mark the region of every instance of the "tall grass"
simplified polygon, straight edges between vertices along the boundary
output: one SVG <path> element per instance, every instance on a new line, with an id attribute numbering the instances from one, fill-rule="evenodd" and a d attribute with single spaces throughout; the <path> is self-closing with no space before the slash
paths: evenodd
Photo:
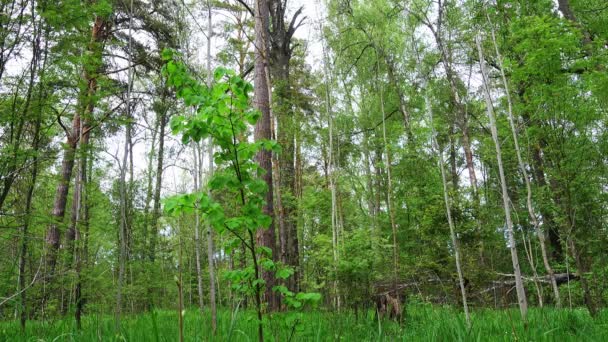
<path id="1" fill-rule="evenodd" d="M 401 325 L 388 320 L 376 321 L 372 312 L 357 317 L 353 314 L 313 311 L 300 314 L 281 313 L 269 316 L 266 322 L 266 338 L 270 341 L 515 341 L 608 341 L 608 311 L 603 311 L 597 318 L 591 318 L 586 310 L 531 309 L 527 327 L 522 324 L 517 310 L 496 310 L 484 309 L 472 311 L 472 328 L 467 330 L 464 315 L 456 309 L 417 304 L 408 308 L 406 321 Z M 29 322 L 26 332 L 22 334 L 17 322 L 0 322 L 0 341 L 151 341 L 155 342 L 174 341 L 178 340 L 178 312 L 162 310 L 151 313 L 128 316 L 123 319 L 120 332 L 116 332 L 113 317 L 109 315 L 89 315 L 84 318 L 82 331 L 78 331 L 73 320 L 67 319 L 50 322 Z M 209 313 L 202 314 L 197 310 L 187 310 L 184 319 L 184 331 L 187 341 L 256 341 L 257 327 L 254 313 L 242 310 L 219 310 L 218 315 L 218 335 L 214 337 L 211 332 Z"/>

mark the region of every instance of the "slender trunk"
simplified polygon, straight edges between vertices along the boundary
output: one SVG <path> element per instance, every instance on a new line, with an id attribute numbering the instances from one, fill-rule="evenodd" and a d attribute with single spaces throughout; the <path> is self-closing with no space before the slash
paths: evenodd
<path id="1" fill-rule="evenodd" d="M 217 310 L 216 297 L 215 276 L 214 253 L 213 230 L 211 224 L 207 223 L 207 245 L 208 265 L 210 281 L 210 301 L 212 321 L 212 330 L 215 335 L 217 328 Z M 208 146 L 209 180 L 213 175 L 214 170 L 213 159 L 213 146 L 210 138 Z M 209 189 L 208 195 L 211 196 L 211 192 Z"/>
<path id="2" fill-rule="evenodd" d="M 332 241 L 332 246 L 333 264 L 334 272 L 337 271 L 339 256 L 338 236 L 339 232 L 337 212 L 337 186 L 335 176 L 334 143 L 334 125 L 331 101 L 331 96 L 329 88 L 331 81 L 331 74 L 329 70 L 327 51 L 323 43 L 323 63 L 325 74 L 325 109 L 327 117 L 328 130 L 327 175 L 329 182 L 329 186 L 331 194 L 331 219 Z M 340 295 L 338 289 L 338 279 L 333 280 L 333 293 L 334 291 L 333 303 L 335 308 L 340 309 Z"/>
<path id="3" fill-rule="evenodd" d="M 389 57 L 385 55 L 384 58 L 387 66 L 388 72 L 389 80 L 392 86 L 396 89 L 399 101 L 399 109 L 403 117 L 406 134 L 408 142 L 412 143 L 414 138 L 411 128 L 411 116 L 407 108 L 405 96 L 399 82 L 396 77 L 395 72 L 395 66 L 393 61 Z"/>
<path id="4" fill-rule="evenodd" d="M 127 204 L 128 206 L 126 176 L 129 151 L 128 143 L 131 139 L 131 126 L 129 122 L 125 128 L 125 144 L 120 176 L 120 215 L 119 238 L 118 244 L 119 250 L 119 261 L 118 280 L 116 296 L 116 332 L 120 331 L 122 304 L 122 290 L 124 283 L 125 266 L 127 249 L 126 233 L 128 229 Z M 126 120 L 130 120 L 129 116 Z"/>
<path id="5" fill-rule="evenodd" d="M 437 141 L 433 121 L 433 116 L 428 95 L 425 92 L 425 103 L 429 118 L 432 131 L 432 140 L 434 147 L 437 151 L 439 159 L 439 165 L 442 179 L 444 200 L 446 211 L 446 215 L 450 231 L 450 235 L 454 251 L 455 260 L 463 304 L 463 308 L 467 324 L 470 329 L 471 323 L 470 314 L 468 308 L 467 296 L 464 276 L 462 271 L 459 241 L 455 230 L 455 226 L 452 217 L 452 213 L 447 180 L 444 164 L 443 150 Z"/>
<path id="6" fill-rule="evenodd" d="M 513 113 L 513 109 L 509 86 L 504 70 L 502 57 L 495 36 L 494 28 L 490 25 L 491 34 L 492 40 L 501 74 L 501 78 L 507 99 L 508 109 L 507 113 L 513 139 L 519 167 L 526 186 L 527 196 L 526 202 L 529 216 L 538 238 L 543 262 L 545 269 L 549 275 L 553 292 L 557 307 L 561 307 L 561 302 L 559 290 L 555 277 L 554 271 L 550 264 L 546 246 L 545 232 L 541 230 L 539 221 L 533 207 L 532 200 L 532 190 L 526 167 L 522 157 L 518 136 Z M 490 16 L 486 13 L 488 22 L 490 22 Z"/>
<path id="7" fill-rule="evenodd" d="M 146 170 L 146 175 L 147 181 L 145 202 L 143 214 L 143 242 L 144 250 L 149 240 L 150 214 L 150 208 L 153 197 L 154 185 L 153 186 L 154 176 L 154 158 L 156 153 L 155 149 L 158 132 L 159 132 L 160 120 L 156 119 L 152 131 L 152 135 L 151 148 L 148 153 L 148 157 Z M 143 254 L 148 252 L 142 252 Z"/>
<path id="8" fill-rule="evenodd" d="M 212 331 L 215 336 L 217 329 L 217 312 L 216 289 L 216 279 L 214 265 L 214 253 L 213 230 L 211 224 L 207 223 L 207 245 L 208 263 L 210 282 L 210 300 L 212 323 Z M 211 2 L 208 0 L 207 5 L 208 16 L 207 51 L 206 61 L 207 63 L 207 85 L 210 89 L 213 83 L 212 66 L 212 61 L 211 48 L 213 35 L 212 18 L 212 9 Z M 208 144 L 208 148 L 209 180 L 213 176 L 214 170 L 214 151 L 212 139 L 209 139 Z M 208 194 L 211 198 L 211 191 L 209 190 Z"/>
<path id="9" fill-rule="evenodd" d="M 21 230 L 21 241 L 19 261 L 18 290 L 20 294 L 19 319 L 22 332 L 25 332 L 27 317 L 27 305 L 26 276 L 25 272 L 28 247 L 28 232 L 31 221 L 32 201 L 38 175 L 40 141 L 41 139 L 40 134 L 42 123 L 42 110 L 39 105 L 37 112 L 32 141 L 33 154 L 30 178 L 30 183 L 27 190 L 25 208 L 25 221 Z M 24 108 L 24 114 L 31 111 L 31 98 L 34 88 L 34 82 L 42 52 L 40 48 L 40 38 L 42 34 L 42 21 L 40 20 L 34 28 L 32 59 L 30 67 L 30 82 Z M 44 90 L 41 83 L 44 78 L 46 63 L 46 45 L 45 50 L 44 61 L 42 65 L 42 69 L 39 74 L 40 79 L 38 89 L 38 102 L 42 99 Z M 33 2 L 32 0 L 32 16 L 36 25 Z M 0 200 L 0 209 L 2 205 Z"/>
<path id="10" fill-rule="evenodd" d="M 450 92 L 452 103 L 456 107 L 459 117 L 459 125 L 461 130 L 463 147 L 465 156 L 465 161 L 469 176 L 470 181 L 473 191 L 473 195 L 476 203 L 479 203 L 477 180 L 473 158 L 467 111 L 463 103 L 458 90 L 457 79 L 456 73 L 453 69 L 450 57 L 442 37 L 441 28 L 439 24 L 436 31 L 429 23 L 428 25 L 432 32 L 439 49 L 441 60 L 446 72 L 446 76 L 450 87 Z M 439 3 L 439 14 L 438 21 L 442 20 L 443 9 L 440 1 Z"/>
<path id="11" fill-rule="evenodd" d="M 392 230 L 393 252 L 393 290 L 396 295 L 397 289 L 398 267 L 398 257 L 399 255 L 397 241 L 397 226 L 395 218 L 394 206 L 392 201 L 393 193 L 391 170 L 391 158 L 389 142 L 388 143 L 386 128 L 386 121 L 387 119 L 385 109 L 383 90 L 383 86 L 380 84 L 380 102 L 382 117 L 383 117 L 382 124 L 383 139 L 385 150 L 385 160 L 387 179 L 387 207 Z"/>
<path id="12" fill-rule="evenodd" d="M 184 301 L 183 292 L 183 259 L 182 232 L 182 222 L 181 218 L 178 222 L 178 227 L 179 227 L 177 232 L 178 236 L 178 276 L 177 280 L 178 294 L 178 316 L 179 338 L 179 342 L 184 342 L 184 321 L 183 323 L 184 315 L 184 306 L 183 299 Z"/>
<path id="13" fill-rule="evenodd" d="M 491 96 L 488 87 L 488 82 L 483 59 L 483 55 L 481 47 L 480 37 L 478 36 L 476 40 L 477 47 L 480 59 L 480 68 L 483 79 L 484 93 L 486 101 L 487 111 L 490 122 L 490 127 L 496 150 L 496 156 L 499 172 L 499 178 L 501 186 L 502 196 L 506 222 L 506 227 L 514 272 L 515 275 L 516 289 L 520 311 L 524 322 L 527 322 L 527 300 L 523 283 L 518 257 L 515 237 L 511 215 L 510 201 L 503 166 L 501 150 Z"/>
<path id="14" fill-rule="evenodd" d="M 158 232 L 159 228 L 158 225 L 161 214 L 161 196 L 164 162 L 165 131 L 167 123 L 167 108 L 160 108 L 158 113 L 159 127 L 159 134 L 158 139 L 159 143 L 156 170 L 156 175 L 153 199 L 154 201 L 152 216 L 150 223 L 150 238 L 148 250 L 148 258 L 151 263 L 154 263 L 156 258 L 156 249 L 158 238 Z M 162 96 L 163 107 L 167 107 L 166 100 L 166 96 Z M 166 95 L 166 89 L 162 88 L 163 95 Z M 152 303 L 154 299 L 150 298 L 149 299 Z"/>
<path id="15" fill-rule="evenodd" d="M 22 332 L 25 331 L 27 316 L 27 302 L 25 266 L 27 256 L 28 242 L 28 231 L 31 219 L 32 201 L 38 174 L 38 154 L 40 139 L 39 134 L 41 126 L 41 119 L 39 115 L 35 125 L 33 149 L 35 154 L 33 158 L 30 183 L 27 190 L 25 212 L 25 220 L 21 232 L 21 244 L 19 258 L 19 267 L 18 290 L 20 293 L 20 301 L 19 313 L 20 325 Z"/>
<path id="16" fill-rule="evenodd" d="M 130 147 L 132 143 L 131 130 L 131 122 L 132 117 L 131 110 L 131 93 L 133 82 L 133 68 L 130 67 L 132 63 L 132 38 L 133 16 L 133 0 L 130 1 L 129 17 L 128 62 L 129 68 L 128 70 L 126 112 L 125 139 L 125 144 L 120 176 L 120 213 L 121 219 L 119 229 L 119 269 L 117 290 L 116 299 L 116 328 L 117 334 L 120 330 L 122 303 L 122 288 L 124 284 L 126 259 L 127 257 L 127 244 L 129 220 L 129 202 L 130 200 L 128 191 L 126 178 L 128 161 L 129 159 Z"/>
<path id="17" fill-rule="evenodd" d="M 86 259 L 86 248 L 82 244 L 82 240 L 87 238 L 88 231 L 83 235 L 78 227 L 84 225 L 85 229 L 88 230 L 89 219 L 87 190 L 87 178 L 88 146 L 88 133 L 83 138 L 84 149 L 83 150 L 80 162 L 79 179 L 79 213 L 75 222 L 80 222 L 80 223 L 75 232 L 75 264 L 76 278 L 75 293 L 74 293 L 76 309 L 75 310 L 75 318 L 78 330 L 82 328 L 81 320 L 84 304 L 84 300 L 82 294 L 83 276 L 82 278 L 83 255 Z"/>
<path id="18" fill-rule="evenodd" d="M 201 252 L 200 229 L 200 215 L 197 210 L 195 213 L 195 226 L 194 228 L 195 238 L 194 242 L 195 246 L 195 251 L 197 282 L 197 286 L 199 301 L 199 308 L 202 315 L 204 307 L 203 288 L 203 283 L 201 267 Z M 201 191 L 201 183 L 202 165 L 200 144 L 193 145 L 194 171 L 194 183 L 195 191 Z"/>

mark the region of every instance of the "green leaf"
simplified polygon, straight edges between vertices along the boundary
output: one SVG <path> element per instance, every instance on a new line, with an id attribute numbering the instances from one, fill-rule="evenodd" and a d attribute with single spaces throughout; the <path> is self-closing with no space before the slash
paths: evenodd
<path id="1" fill-rule="evenodd" d="M 292 275 L 294 274 L 294 270 L 292 268 L 288 267 L 284 267 L 277 270 L 277 271 L 275 274 L 276 277 L 280 279 L 287 279 Z"/>

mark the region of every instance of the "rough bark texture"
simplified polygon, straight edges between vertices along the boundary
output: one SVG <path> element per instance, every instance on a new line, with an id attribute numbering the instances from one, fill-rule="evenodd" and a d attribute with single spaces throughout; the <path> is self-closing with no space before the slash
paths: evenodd
<path id="1" fill-rule="evenodd" d="M 61 170 L 61 179 L 57 186 L 52 214 L 53 223 L 47 228 L 46 237 L 46 266 L 47 278 L 52 278 L 55 269 L 61 238 L 61 227 L 64 219 L 70 183 L 75 162 L 76 150 L 82 135 L 88 133 L 88 127 L 86 132 L 81 130 L 81 126 L 82 120 L 88 121 L 95 107 L 95 96 L 97 92 L 97 70 L 90 71 L 90 66 L 85 66 L 84 71 L 84 78 L 87 85 L 83 105 L 82 116 L 79 112 L 74 115 L 71 132 L 67 132 L 67 145 L 64 152 Z M 103 17 L 96 17 L 93 26 L 89 45 L 87 49 L 93 55 L 100 49 L 100 45 L 108 36 L 109 24 Z"/>
<path id="2" fill-rule="evenodd" d="M 262 113 L 261 117 L 255 125 L 254 134 L 255 141 L 272 138 L 271 129 L 270 100 L 267 71 L 268 55 L 267 38 L 269 18 L 269 8 L 266 0 L 257 0 L 255 7 L 255 38 L 254 91 L 254 107 Z M 269 227 L 257 231 L 256 241 L 257 245 L 268 247 L 272 252 L 272 258 L 276 261 L 277 253 L 274 223 L 273 191 L 272 172 L 272 151 L 260 150 L 256 156 L 256 161 L 265 172 L 262 176 L 268 187 L 263 212 L 273 219 Z M 274 275 L 272 271 L 262 270 L 262 276 L 266 283 L 265 295 L 264 296 L 270 310 L 277 310 L 279 306 L 278 296 L 272 291 L 275 281 Z"/>
<path id="3" fill-rule="evenodd" d="M 286 2 L 274 0 L 270 2 L 270 15 L 272 22 L 272 30 L 270 34 L 271 49 L 270 54 L 272 65 L 271 70 L 274 88 L 273 98 L 274 102 L 274 112 L 277 118 L 277 139 L 283 149 L 279 157 L 279 187 L 278 192 L 280 196 L 277 200 L 279 221 L 280 261 L 294 268 L 296 272 L 287 282 L 288 288 L 292 291 L 297 291 L 299 287 L 298 282 L 299 251 L 297 233 L 297 216 L 295 196 L 296 190 L 296 183 L 294 162 L 295 148 L 294 144 L 295 126 L 295 115 L 291 101 L 292 91 L 290 83 L 290 61 L 293 53 L 292 38 L 299 25 L 295 23 L 302 9 L 297 10 L 290 22 L 286 24 Z"/>
<path id="4" fill-rule="evenodd" d="M 74 165 L 77 142 L 80 130 L 80 115 L 76 114 L 73 119 L 72 129 L 67 138 L 67 143 L 63 155 L 60 178 L 56 188 L 53 209 L 51 214 L 53 222 L 48 226 L 46 234 L 46 243 L 47 253 L 46 257 L 47 277 L 51 277 L 54 272 L 56 264 L 58 251 L 60 246 L 61 236 L 60 226 L 63 222 L 67 203 L 67 198 Z"/>

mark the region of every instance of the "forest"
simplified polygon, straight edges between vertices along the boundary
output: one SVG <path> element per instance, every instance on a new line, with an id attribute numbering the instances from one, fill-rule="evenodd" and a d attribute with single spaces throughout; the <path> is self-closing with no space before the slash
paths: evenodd
<path id="1" fill-rule="evenodd" d="M 608 335 L 608 2 L 597 0 L 0 0 L 0 341 L 607 341 Z"/>

